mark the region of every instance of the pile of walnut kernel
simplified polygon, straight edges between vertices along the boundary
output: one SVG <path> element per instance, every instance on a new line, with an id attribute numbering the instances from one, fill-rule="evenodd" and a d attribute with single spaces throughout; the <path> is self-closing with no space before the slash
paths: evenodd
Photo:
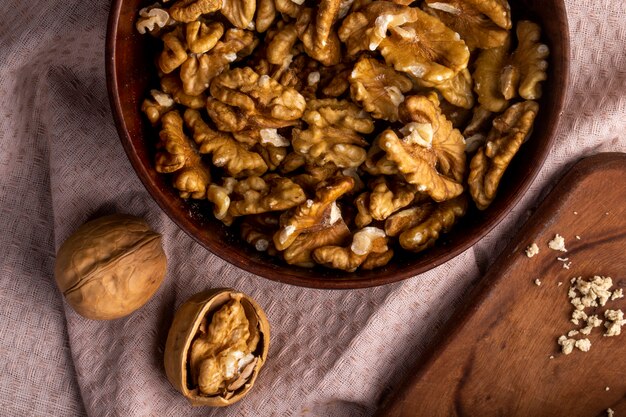
<path id="1" fill-rule="evenodd" d="M 136 28 L 162 40 L 162 49 L 156 60 L 161 84 L 143 102 L 142 111 L 160 131 L 155 164 L 158 172 L 170 174 L 182 198 L 211 200 L 216 218 L 239 229 L 243 239 L 260 251 L 282 257 L 287 263 L 308 267 L 318 264 L 348 271 L 381 267 L 389 262 L 398 243 L 404 250 L 418 252 L 429 248 L 465 214 L 471 199 L 481 211 L 492 203 L 504 171 L 530 133 L 538 108 L 542 81 L 546 79 L 548 47 L 540 43 L 540 26 L 527 20 L 513 24 L 507 0 L 370 1 L 364 0 L 177 0 L 166 5 L 156 4 L 140 10 Z"/>

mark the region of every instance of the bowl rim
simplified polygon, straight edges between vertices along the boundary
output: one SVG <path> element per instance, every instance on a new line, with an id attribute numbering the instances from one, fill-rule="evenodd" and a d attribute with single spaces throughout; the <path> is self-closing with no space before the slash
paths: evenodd
<path id="1" fill-rule="evenodd" d="M 232 265 L 255 275 L 277 282 L 303 287 L 322 289 L 356 289 L 374 287 L 398 282 L 409 278 L 418 276 L 444 264 L 467 250 L 492 231 L 519 203 L 522 197 L 528 190 L 540 172 L 556 140 L 556 134 L 562 122 L 561 117 L 557 117 L 547 128 L 545 150 L 534 163 L 535 167 L 520 183 L 516 193 L 509 198 L 508 209 L 500 211 L 497 215 L 491 216 L 482 223 L 482 233 L 477 233 L 470 237 L 463 238 L 455 247 L 423 265 L 404 269 L 389 275 L 383 275 L 370 279 L 359 278 L 358 271 L 345 278 L 314 278 L 297 275 L 290 269 L 301 268 L 293 265 L 286 271 L 277 272 L 275 268 L 260 262 L 242 262 L 231 257 L 222 245 L 211 244 L 200 239 L 171 210 L 163 193 L 159 192 L 157 184 L 151 179 L 146 166 L 138 157 L 124 119 L 120 96 L 118 90 L 118 80 L 116 70 L 116 40 L 118 36 L 118 26 L 121 10 L 124 0 L 112 0 L 109 12 L 105 45 L 105 63 L 106 81 L 110 106 L 118 136 L 135 172 L 151 196 L 170 219 L 189 236 L 211 253 Z M 560 116 L 570 93 L 569 88 L 571 51 L 568 16 L 564 0 L 557 0 L 564 14 L 564 20 L 561 28 L 563 38 L 561 67 L 563 71 L 560 75 L 563 92 L 556 98 L 554 107 L 556 115 Z"/>

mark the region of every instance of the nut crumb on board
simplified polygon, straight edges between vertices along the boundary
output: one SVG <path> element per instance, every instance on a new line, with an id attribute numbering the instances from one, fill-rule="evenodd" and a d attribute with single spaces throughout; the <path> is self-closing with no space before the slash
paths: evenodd
<path id="1" fill-rule="evenodd" d="M 608 337 L 620 335 L 622 326 L 626 325 L 623 311 L 619 309 L 608 309 L 604 311 L 603 316 L 605 320 L 601 319 L 598 314 L 589 315 L 585 312 L 585 308 L 597 308 L 601 306 L 605 306 L 607 302 L 623 297 L 623 289 L 619 288 L 611 292 L 613 284 L 612 278 L 597 275 L 586 280 L 581 277 L 575 277 L 570 280 L 571 285 L 568 290 L 568 297 L 574 308 L 572 312 L 570 321 L 577 326 L 583 322 L 584 327 L 570 330 L 566 335 L 561 335 L 557 340 L 563 354 L 568 355 L 576 348 L 584 352 L 590 351 L 591 341 L 587 338 L 574 339 L 579 335 L 589 336 L 594 328 L 601 327 L 603 323 L 606 331 L 603 335 Z"/>
<path id="2" fill-rule="evenodd" d="M 605 311 L 604 315 L 607 320 L 604 325 L 607 330 L 604 335 L 608 337 L 620 335 L 621 333 L 621 327 L 626 324 L 626 320 L 624 320 L 624 314 L 622 310 L 609 310 L 611 309 Z"/>
<path id="3" fill-rule="evenodd" d="M 607 412 L 607 416 L 610 417 L 614 417 L 615 415 L 614 411 L 610 408 L 609 408 L 605 411 Z"/>
<path id="4" fill-rule="evenodd" d="M 535 279 L 534 281 L 535 285 L 540 286 L 542 283 L 540 279 Z"/>
<path id="5" fill-rule="evenodd" d="M 577 235 L 574 237 L 578 240 L 579 240 L 582 238 L 578 235 Z"/>
<path id="6" fill-rule="evenodd" d="M 605 391 L 609 391 L 610 389 L 610 388 L 608 385 L 605 389 Z"/>
<path id="7" fill-rule="evenodd" d="M 564 238 L 560 235 L 556 234 L 554 238 L 549 242 L 548 243 L 549 248 L 554 250 L 563 252 L 567 252 L 567 250 L 565 247 L 565 242 Z"/>
<path id="8" fill-rule="evenodd" d="M 525 250 L 526 256 L 529 258 L 531 258 L 539 253 L 539 248 L 537 244 L 535 243 L 530 244 Z"/>

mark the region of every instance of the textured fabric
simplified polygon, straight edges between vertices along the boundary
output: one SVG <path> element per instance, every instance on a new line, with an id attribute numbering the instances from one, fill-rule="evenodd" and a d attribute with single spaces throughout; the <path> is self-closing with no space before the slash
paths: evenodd
<path id="1" fill-rule="evenodd" d="M 626 141 L 622 136 L 626 126 L 626 10 L 620 0 L 568 1 L 573 55 L 571 89 L 555 146 L 532 188 L 503 223 L 472 249 L 427 274 L 394 285 L 358 291 L 319 291 L 278 284 L 245 273 L 210 254 L 179 230 L 156 206 L 132 170 L 114 129 L 105 87 L 104 48 L 108 2 L 4 0 L 5 15 L 0 30 L 0 258 L 0 414 L 10 416 L 213 416 L 297 416 L 371 416 L 379 399 L 404 377 L 409 366 L 427 345 L 433 333 L 449 317 L 475 279 L 480 276 L 555 178 L 580 157 L 603 151 L 626 151 Z M 221 286 L 234 287 L 250 294 L 265 308 L 273 328 L 269 360 L 248 398 L 227 409 L 191 409 L 165 378 L 162 361 L 163 346 L 174 310 L 189 296 L 203 289 Z M 146 307 L 126 318 L 109 322 L 87 321 L 67 307 L 53 282 L 54 253 L 67 236 L 87 219 L 117 211 L 143 216 L 163 236 L 169 264 L 165 283 Z"/>

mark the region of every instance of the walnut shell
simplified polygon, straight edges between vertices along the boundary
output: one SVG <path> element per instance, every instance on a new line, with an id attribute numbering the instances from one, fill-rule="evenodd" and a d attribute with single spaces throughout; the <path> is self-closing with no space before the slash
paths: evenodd
<path id="1" fill-rule="evenodd" d="M 55 266 L 55 278 L 58 286 L 68 302 L 76 312 L 89 319 L 104 320 L 119 318 L 128 315 L 142 306 L 149 300 L 159 287 L 165 275 L 166 269 L 166 258 L 161 245 L 161 235 L 151 230 L 148 224 L 142 219 L 134 216 L 122 214 L 115 214 L 102 217 L 84 224 L 75 231 L 61 246 L 57 254 Z"/>
<path id="2" fill-rule="evenodd" d="M 226 288 L 209 290 L 196 294 L 183 303 L 176 312 L 167 337 L 164 355 L 164 365 L 167 377 L 171 384 L 194 406 L 204 405 L 218 407 L 227 406 L 240 400 L 249 392 L 267 358 L 270 338 L 270 328 L 268 319 L 259 305 L 250 297 L 240 292 Z M 255 351 L 256 363 L 250 376 L 244 384 L 225 395 L 206 396 L 201 394 L 198 387 L 192 386 L 191 370 L 189 363 L 191 345 L 198 334 L 204 319 L 210 320 L 211 315 L 231 300 L 239 300 L 244 309 L 251 328 L 259 332 L 259 340 Z"/>

